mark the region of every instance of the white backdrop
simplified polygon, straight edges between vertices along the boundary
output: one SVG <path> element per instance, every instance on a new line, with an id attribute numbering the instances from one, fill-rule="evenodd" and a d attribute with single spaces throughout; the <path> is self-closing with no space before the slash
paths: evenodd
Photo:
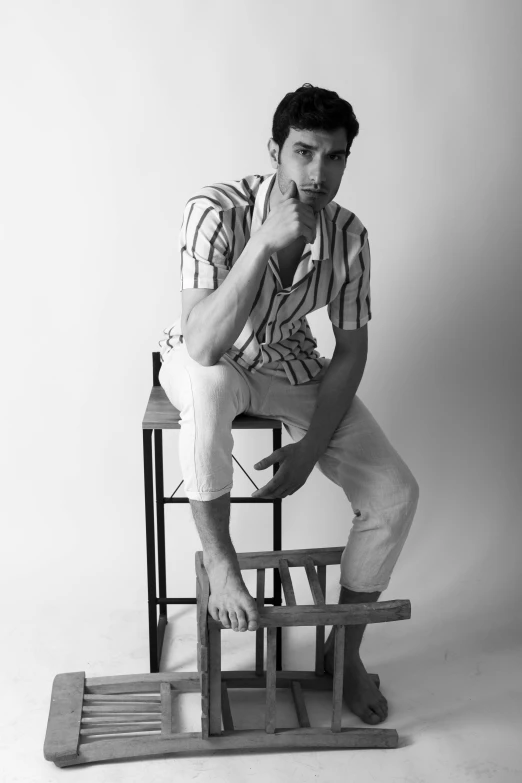
<path id="1" fill-rule="evenodd" d="M 185 200 L 201 185 L 271 171 L 266 147 L 275 108 L 284 95 L 307 82 L 334 90 L 351 102 L 361 126 L 336 200 L 357 213 L 369 231 L 372 251 L 372 320 L 369 325 L 369 359 L 359 393 L 420 483 L 420 500 L 416 520 L 383 600 L 410 598 L 412 621 L 368 629 L 363 646 L 370 656 L 391 641 L 390 661 L 423 658 L 439 647 L 447 660 L 461 651 L 507 651 L 520 644 L 521 459 L 520 250 L 522 112 L 520 99 L 522 3 L 477 0 L 314 2 L 115 1 L 37 2 L 6 0 L 0 4 L 1 153 L 1 210 L 3 381 L 2 493 L 3 541 L 0 575 L 7 638 L 1 654 L 10 684 L 37 680 L 45 714 L 52 678 L 56 672 L 86 669 L 89 675 L 147 671 L 148 653 L 141 423 L 151 385 L 151 356 L 163 331 L 180 313 L 178 234 Z M 353 514 L 342 492 L 315 469 L 303 489 L 283 501 L 284 548 L 344 545 Z M 199 545 L 188 505 L 167 508 L 170 594 L 193 594 L 193 552 Z M 233 539 L 240 551 L 270 548 L 270 507 L 236 505 L 232 512 Z M 272 473 L 253 471 L 253 463 L 272 451 L 269 433 L 235 433 L 235 454 L 260 487 Z M 176 433 L 165 435 L 167 493 L 180 481 Z M 333 335 L 325 310 L 308 318 L 324 355 L 332 355 Z M 233 495 L 254 491 L 237 467 Z M 115 638 L 111 630 L 123 615 L 128 621 Z M 36 755 L 44 725 L 35 725 Z M 330 599 L 337 600 L 336 579 L 329 582 Z"/>

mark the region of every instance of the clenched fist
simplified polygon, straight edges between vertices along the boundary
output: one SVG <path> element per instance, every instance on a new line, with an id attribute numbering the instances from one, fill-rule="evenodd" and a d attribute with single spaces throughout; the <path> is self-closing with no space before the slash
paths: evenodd
<path id="1" fill-rule="evenodd" d="M 289 185 L 281 200 L 269 214 L 259 231 L 264 236 L 271 253 L 279 251 L 291 244 L 301 236 L 305 237 L 307 243 L 314 244 L 316 232 L 316 214 L 311 206 L 299 201 L 297 187 L 294 181 L 290 180 Z"/>

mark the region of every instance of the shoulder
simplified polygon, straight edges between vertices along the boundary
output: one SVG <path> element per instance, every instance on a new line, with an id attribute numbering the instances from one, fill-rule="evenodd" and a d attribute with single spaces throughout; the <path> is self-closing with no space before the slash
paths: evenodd
<path id="1" fill-rule="evenodd" d="M 359 242 L 364 243 L 367 233 L 367 229 L 360 219 L 355 213 L 333 201 L 332 201 L 324 208 L 325 218 L 330 224 L 333 231 L 340 232 L 354 238 Z"/>
<path id="2" fill-rule="evenodd" d="M 231 180 L 220 182 L 205 186 L 193 193 L 187 201 L 185 209 L 190 209 L 192 205 L 196 208 L 203 210 L 213 209 L 220 213 L 228 211 L 253 207 L 260 184 L 270 175 L 250 175 L 238 180 Z"/>

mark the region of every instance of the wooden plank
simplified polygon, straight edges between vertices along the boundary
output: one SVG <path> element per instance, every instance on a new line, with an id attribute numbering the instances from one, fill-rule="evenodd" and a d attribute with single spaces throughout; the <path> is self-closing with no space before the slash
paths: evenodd
<path id="1" fill-rule="evenodd" d="M 84 715 L 104 714 L 109 713 L 113 714 L 118 713 L 153 713 L 160 714 L 160 704 L 157 702 L 151 704 L 144 702 L 140 704 L 135 704 L 128 702 L 126 703 L 115 703 L 91 704 L 88 706 L 84 706 L 83 711 Z"/>
<path id="2" fill-rule="evenodd" d="M 324 664 L 325 629 L 325 625 L 316 627 L 316 639 L 315 662 L 315 670 L 316 674 L 321 675 L 325 673 Z M 326 597 L 326 566 L 322 565 L 317 568 L 319 584 L 323 595 Z"/>
<path id="3" fill-rule="evenodd" d="M 161 685 L 161 733 L 162 737 L 172 735 L 172 692 L 170 684 L 164 681 Z"/>
<path id="4" fill-rule="evenodd" d="M 153 723 L 157 722 L 161 724 L 161 719 L 159 714 L 150 714 L 148 715 L 132 715 L 128 716 L 124 715 L 118 715 L 87 717 L 82 717 L 81 726 L 87 728 L 93 726 L 117 723 L 121 724 L 136 723 Z"/>
<path id="5" fill-rule="evenodd" d="M 265 724 L 265 732 L 270 733 L 275 733 L 276 715 L 276 635 L 277 631 L 276 627 L 267 628 L 267 652 L 266 675 L 266 701 Z"/>
<path id="6" fill-rule="evenodd" d="M 206 740 L 209 736 L 209 676 L 208 671 L 201 673 L 201 716 L 202 738 Z"/>
<path id="7" fill-rule="evenodd" d="M 105 694 L 126 693 L 130 694 L 139 693 L 159 693 L 162 681 L 169 682 L 177 690 L 183 691 L 200 690 L 199 682 L 200 678 L 198 672 L 165 672 L 159 673 L 121 675 L 87 678 L 85 682 L 85 692 L 93 694 Z"/>
<path id="8" fill-rule="evenodd" d="M 352 625 L 395 621 L 409 619 L 411 615 L 411 606 L 409 600 L 393 600 L 395 601 L 353 604 L 326 604 L 322 606 L 310 605 L 265 607 L 259 610 L 260 618 L 259 627 L 274 627 L 332 625 Z M 222 624 L 208 616 L 208 629 L 215 628 L 225 630 Z"/>
<path id="9" fill-rule="evenodd" d="M 153 693 L 133 694 L 95 694 L 85 693 L 83 698 L 84 704 L 90 704 L 94 702 L 99 703 L 115 702 L 116 703 L 138 703 L 147 702 L 149 703 L 161 701 L 161 695 Z"/>
<path id="10" fill-rule="evenodd" d="M 44 745 L 44 757 L 48 760 L 58 763 L 76 756 L 78 751 L 85 680 L 85 672 L 60 673 L 54 678 L 51 697 L 51 702 Z"/>
<path id="11" fill-rule="evenodd" d="M 315 568 L 314 562 L 311 556 L 307 556 L 304 560 L 304 565 L 313 599 L 315 605 L 325 605 L 325 600 L 324 595 L 320 585 L 316 569 Z"/>
<path id="12" fill-rule="evenodd" d="M 296 601 L 295 594 L 288 564 L 288 563 L 284 558 L 280 559 L 278 564 L 281 581 L 287 606 L 296 606 Z"/>
<path id="13" fill-rule="evenodd" d="M 221 683 L 221 691 L 222 713 L 223 726 L 226 731 L 234 731 L 234 725 L 230 705 L 226 681 L 222 680 Z"/>
<path id="14" fill-rule="evenodd" d="M 256 632 L 256 655 L 255 670 L 257 675 L 262 675 L 264 671 L 264 632 L 262 628 L 259 628 Z M 257 579 L 256 602 L 258 610 L 260 611 L 264 608 L 265 590 L 265 585 L 266 573 L 264 568 L 257 569 Z"/>
<path id="15" fill-rule="evenodd" d="M 202 550 L 195 553 L 195 563 L 197 579 L 196 591 L 197 593 L 197 615 L 198 641 L 204 646 L 208 646 L 208 632 L 207 619 L 210 615 L 208 613 L 208 605 L 210 593 L 210 585 L 207 573 L 204 567 L 203 554 Z"/>
<path id="16" fill-rule="evenodd" d="M 300 728 L 310 727 L 310 723 L 305 703 L 302 689 L 300 683 L 295 680 L 291 680 L 291 690 L 298 720 Z"/>
<path id="17" fill-rule="evenodd" d="M 209 630 L 209 732 L 211 736 L 218 736 L 221 732 L 221 722 L 222 718 L 221 701 L 221 645 L 220 632 L 219 628 L 213 628 Z"/>
<path id="18" fill-rule="evenodd" d="M 305 559 L 309 556 L 313 556 L 314 562 L 318 565 L 327 565 L 340 564 L 343 551 L 345 547 L 330 547 L 332 548 L 312 549 L 302 549 L 274 551 L 270 550 L 259 552 L 238 553 L 238 560 L 240 569 L 244 570 L 258 568 L 277 568 L 280 559 L 285 559 L 290 567 L 299 566 L 304 566 Z"/>
<path id="19" fill-rule="evenodd" d="M 120 734 L 155 733 L 159 736 L 163 736 L 161 721 L 153 723 L 112 724 L 101 727 L 95 727 L 83 728 L 79 731 L 81 736 L 100 736 Z"/>
<path id="20" fill-rule="evenodd" d="M 345 728 L 334 734 L 329 728 L 295 728 L 293 729 L 279 729 L 273 734 L 268 734 L 262 730 L 235 730 L 231 732 L 222 732 L 221 736 L 202 740 L 200 732 L 187 732 L 178 734 L 166 739 L 149 737 L 127 737 L 91 741 L 80 746 L 78 757 L 67 759 L 56 765 L 65 767 L 83 763 L 121 759 L 143 758 L 180 752 L 200 753 L 241 749 L 285 749 L 289 750 L 299 748 L 309 749 L 332 748 L 396 748 L 398 744 L 397 730 L 373 728 Z"/>
<path id="21" fill-rule="evenodd" d="M 333 699 L 332 719 L 331 728 L 332 732 L 339 732 L 341 729 L 343 693 L 344 663 L 345 633 L 345 626 L 341 625 L 336 625 L 334 632 L 335 636 L 334 651 Z"/>

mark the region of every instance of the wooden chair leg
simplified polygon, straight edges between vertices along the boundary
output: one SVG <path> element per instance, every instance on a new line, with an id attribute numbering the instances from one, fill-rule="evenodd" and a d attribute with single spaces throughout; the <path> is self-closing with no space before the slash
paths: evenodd
<path id="1" fill-rule="evenodd" d="M 341 732 L 341 727 L 343 688 L 344 664 L 345 630 L 345 626 L 334 626 L 335 630 L 334 663 L 333 688 L 333 707 L 331 728 L 332 732 Z"/>
<path id="2" fill-rule="evenodd" d="M 276 722 L 276 651 L 277 627 L 267 627 L 267 656 L 266 679 L 266 700 L 265 729 L 267 733 L 274 733 Z"/>
<path id="3" fill-rule="evenodd" d="M 219 628 L 209 628 L 208 634 L 209 640 L 209 732 L 211 736 L 221 735 L 222 718 L 221 689 L 221 632 Z"/>
<path id="4" fill-rule="evenodd" d="M 261 628 L 256 631 L 256 675 L 262 676 L 264 672 L 263 660 L 264 656 L 264 629 Z M 256 598 L 257 608 L 260 609 L 264 607 L 265 589 L 265 569 L 260 567 L 257 571 L 257 593 Z"/>

